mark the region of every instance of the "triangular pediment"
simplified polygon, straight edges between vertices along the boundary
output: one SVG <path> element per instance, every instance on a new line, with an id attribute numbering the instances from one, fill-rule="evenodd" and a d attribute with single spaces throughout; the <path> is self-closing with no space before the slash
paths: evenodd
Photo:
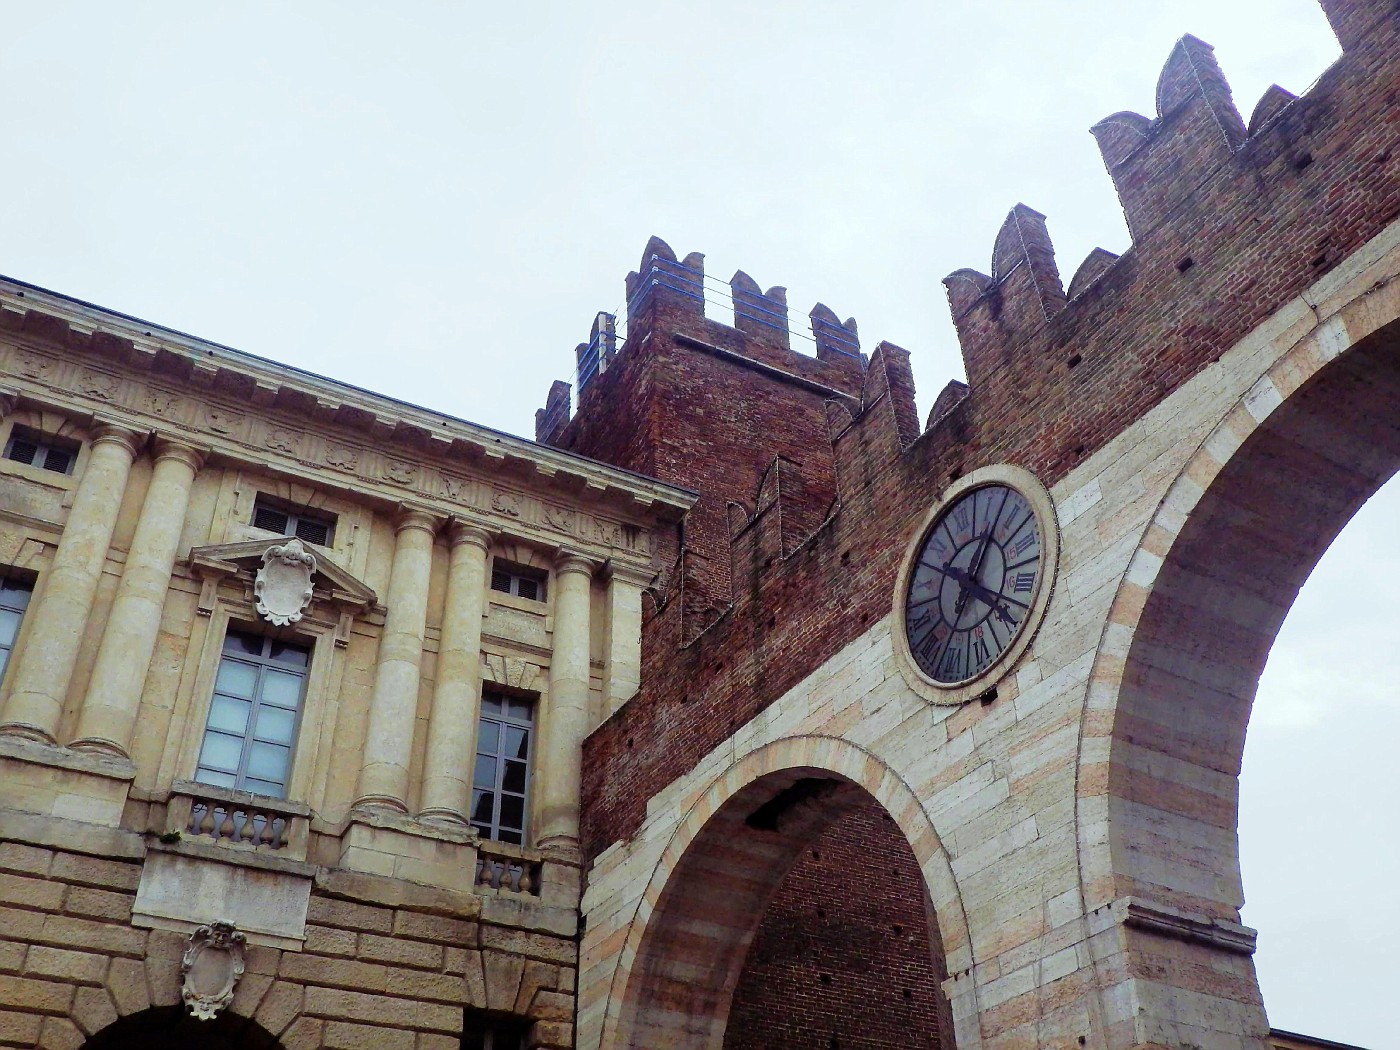
<path id="1" fill-rule="evenodd" d="M 192 547 L 187 561 L 194 572 L 229 574 L 240 572 L 256 573 L 265 552 L 270 548 L 288 543 L 293 537 L 285 536 Z M 378 603 L 375 591 L 319 550 L 312 550 L 317 565 L 311 576 L 317 595 L 344 604 L 372 607 Z"/>

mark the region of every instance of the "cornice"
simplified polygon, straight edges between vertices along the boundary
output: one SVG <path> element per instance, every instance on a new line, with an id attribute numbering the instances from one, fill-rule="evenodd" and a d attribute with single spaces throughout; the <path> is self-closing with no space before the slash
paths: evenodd
<path id="1" fill-rule="evenodd" d="M 580 494 L 609 503 L 627 515 L 658 521 L 677 521 L 695 502 L 696 494 L 629 471 L 367 391 L 5 277 L 0 277 L 0 331 L 8 331 L 21 346 L 28 342 L 54 344 L 66 351 L 90 355 L 100 364 L 181 391 L 203 397 L 210 392 L 227 392 L 229 403 L 261 414 L 280 409 L 295 414 L 299 427 L 350 440 L 357 435 L 405 460 L 451 465 L 479 459 L 487 469 L 511 467 L 523 473 L 532 491 L 547 490 L 575 503 Z"/>

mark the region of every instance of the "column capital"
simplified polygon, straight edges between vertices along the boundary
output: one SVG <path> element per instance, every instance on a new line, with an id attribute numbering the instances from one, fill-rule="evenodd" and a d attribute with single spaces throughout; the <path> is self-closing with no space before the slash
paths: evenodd
<path id="1" fill-rule="evenodd" d="M 622 564 L 611 558 L 603 565 L 602 572 L 603 578 L 610 581 L 615 580 L 633 585 L 639 588 L 644 588 L 651 584 L 657 575 L 650 567 L 640 567 Z"/>
<path id="2" fill-rule="evenodd" d="M 180 439 L 158 434 L 154 444 L 154 455 L 157 462 L 167 459 L 172 459 L 185 463 L 193 471 L 197 472 L 203 464 L 207 451 Z"/>
<path id="3" fill-rule="evenodd" d="M 494 539 L 494 533 L 475 523 L 454 516 L 449 522 L 447 535 L 450 546 L 472 545 L 478 547 L 484 552 L 489 552 Z"/>
<path id="4" fill-rule="evenodd" d="M 133 460 L 139 452 L 144 441 L 145 435 L 117 423 L 103 420 L 98 420 L 92 431 L 91 443 L 93 447 L 104 444 L 115 444 L 125 449 Z"/>
<path id="5" fill-rule="evenodd" d="M 571 573 L 578 573 L 591 578 L 598 564 L 596 560 L 588 557 L 579 552 L 566 548 L 560 548 L 555 552 L 554 569 L 556 575 L 560 576 Z"/>
<path id="6" fill-rule="evenodd" d="M 0 388 L 0 420 L 11 414 L 16 408 L 18 404 L 18 394 L 14 391 L 8 388 Z"/>
<path id="7" fill-rule="evenodd" d="M 415 528 L 434 535 L 442 522 L 441 516 L 417 505 L 400 502 L 393 522 L 396 535 Z"/>

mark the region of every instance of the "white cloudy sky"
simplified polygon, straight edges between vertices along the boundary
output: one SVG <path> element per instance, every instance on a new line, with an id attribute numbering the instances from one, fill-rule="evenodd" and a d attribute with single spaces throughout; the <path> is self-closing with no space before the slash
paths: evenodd
<path id="1" fill-rule="evenodd" d="M 7 102 L 0 181 L 0 272 L 515 433 L 527 433 L 551 378 L 564 377 L 595 310 L 613 308 L 649 234 L 661 234 L 680 252 L 706 251 L 709 272 L 724 279 L 741 266 L 764 285 L 785 284 L 800 315 L 818 299 L 859 320 L 867 346 L 884 337 L 912 349 L 923 405 L 962 368 L 938 281 L 959 266 L 987 267 L 994 231 L 1017 200 L 1047 212 L 1066 278 L 1095 244 L 1121 252 L 1128 237 L 1087 127 L 1122 107 L 1150 113 L 1157 73 L 1175 38 L 1188 31 L 1214 43 L 1245 115 L 1272 81 L 1302 92 L 1337 53 L 1313 0 L 939 3 L 454 3 L 5 3 L 0 41 L 0 96 Z M 1261 928 L 1260 972 L 1275 1025 L 1377 1047 L 1394 1034 L 1381 981 L 1400 927 L 1393 890 L 1400 866 L 1390 835 L 1398 794 L 1387 742 L 1397 739 L 1395 609 L 1357 608 L 1352 580 L 1398 566 L 1383 537 L 1398 508 L 1394 496 L 1359 519 L 1310 584 L 1271 663 L 1249 743 L 1243 816 L 1249 921 Z"/>

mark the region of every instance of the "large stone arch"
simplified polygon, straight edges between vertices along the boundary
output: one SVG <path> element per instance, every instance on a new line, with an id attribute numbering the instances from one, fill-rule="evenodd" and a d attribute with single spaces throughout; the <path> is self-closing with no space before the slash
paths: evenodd
<path id="1" fill-rule="evenodd" d="M 852 806 L 872 799 L 884 809 L 907 839 L 923 875 L 929 919 L 942 945 L 958 1047 L 980 1046 L 967 919 L 947 854 L 920 801 L 899 774 L 866 749 L 834 736 L 785 737 L 749 751 L 712 779 L 676 826 L 654 867 L 631 921 L 612 976 L 601 1045 L 608 1047 L 717 1047 L 722 1045 L 728 998 L 767 902 L 803 845 Z M 735 833 L 754 818 L 769 824 L 763 837 Z M 726 923 L 710 921 L 715 914 L 724 914 Z"/>
<path id="2" fill-rule="evenodd" d="M 1170 485 L 1135 551 L 1110 609 L 1091 675 L 1081 738 L 1078 796 L 1081 877 L 1088 911 L 1117 911 L 1126 963 L 1103 986 L 1109 1013 L 1165 1018 L 1177 1008 L 1169 999 L 1184 989 L 1218 1001 L 1214 1009 L 1234 1011 L 1226 1029 L 1260 1037 L 1267 1028 L 1252 964 L 1253 933 L 1238 925 L 1243 896 L 1238 864 L 1237 818 L 1238 776 L 1255 689 L 1270 647 L 1302 584 L 1330 543 L 1360 507 L 1400 466 L 1400 283 L 1381 271 L 1367 289 L 1342 303 L 1311 303 L 1318 322 L 1273 362 L 1215 426 Z M 1138 1031 L 1125 1042 L 1150 1042 L 1164 1034 Z"/>

